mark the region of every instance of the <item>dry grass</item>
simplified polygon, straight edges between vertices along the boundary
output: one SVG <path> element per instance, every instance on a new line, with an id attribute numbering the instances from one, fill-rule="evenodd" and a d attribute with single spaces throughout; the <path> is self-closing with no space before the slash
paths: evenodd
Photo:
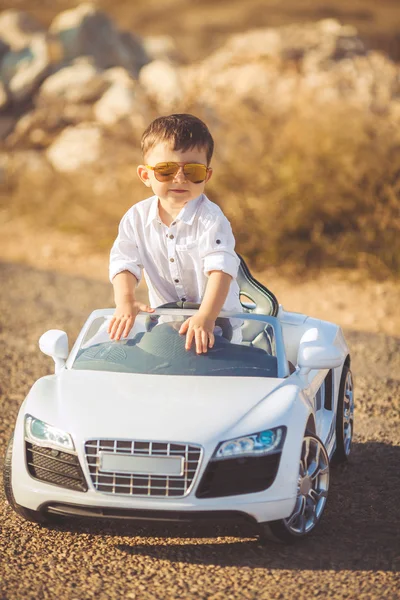
<path id="1" fill-rule="evenodd" d="M 400 274 L 400 134 L 386 115 L 377 115 L 342 106 L 333 106 L 321 112 L 301 107 L 284 117 L 243 106 L 235 115 L 231 114 L 215 133 L 217 151 L 213 163 L 215 174 L 207 189 L 209 197 L 219 203 L 231 221 L 236 238 L 238 251 L 246 256 L 254 267 L 260 270 L 270 265 L 304 267 L 362 267 L 375 277 Z M 148 195 L 148 190 L 136 179 L 135 168 L 140 158 L 137 140 L 110 139 L 105 154 L 106 160 L 93 171 L 71 177 L 58 175 L 50 171 L 43 174 L 18 170 L 10 179 L 0 198 L 1 206 L 9 218 L 22 216 L 36 228 L 83 234 L 96 250 L 108 248 L 115 236 L 119 219 L 129 206 Z"/>
<path id="2" fill-rule="evenodd" d="M 284 116 L 246 106 L 229 115 L 215 134 L 217 150 L 214 161 L 215 174 L 207 190 L 210 197 L 219 203 L 232 222 L 239 249 L 258 270 L 270 265 L 304 267 L 362 267 L 375 277 L 400 274 L 400 132 L 385 114 L 364 113 L 343 105 L 321 111 L 312 107 L 300 106 L 289 115 Z M 400 4 L 395 0 L 378 3 L 374 0 L 332 0 L 326 7 L 316 0 L 290 0 L 278 3 L 274 0 L 218 0 L 169 0 L 161 6 L 159 0 L 98 0 L 97 5 L 108 12 L 124 28 L 144 35 L 173 34 L 185 60 L 191 61 L 204 56 L 223 43 L 229 33 L 254 27 L 276 26 L 331 17 L 356 26 L 366 41 L 400 59 L 400 40 L 396 26 L 400 18 Z M 33 228 L 82 234 L 96 250 L 108 248 L 115 236 L 119 219 L 131 204 L 145 197 L 148 192 L 136 178 L 135 166 L 139 159 L 138 140 L 121 135 L 106 142 L 105 159 L 96 169 L 77 176 L 62 176 L 49 170 L 43 172 L 17 168 L 0 190 L 0 204 L 4 220 L 23 217 Z M 79 0 L 19 0 L 17 8 L 31 12 L 46 25 L 61 11 L 79 5 Z M 0 10 L 9 8 L 9 3 L 0 0 Z"/>
<path id="3" fill-rule="evenodd" d="M 231 219 L 240 249 L 261 269 L 269 264 L 293 263 L 299 266 L 326 266 L 363 267 L 374 274 L 400 274 L 400 136 L 386 115 L 375 115 L 343 106 L 331 106 L 328 110 L 308 112 L 304 107 L 281 120 L 265 114 L 254 115 L 254 109 L 248 114 L 242 109 L 235 117 L 235 125 L 232 129 L 227 122 L 223 143 L 228 151 L 220 165 L 221 174 L 211 186 L 213 194 Z"/>

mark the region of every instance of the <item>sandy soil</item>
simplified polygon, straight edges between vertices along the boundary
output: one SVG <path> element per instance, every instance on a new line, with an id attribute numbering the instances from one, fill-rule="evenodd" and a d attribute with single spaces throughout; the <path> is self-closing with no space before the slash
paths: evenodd
<path id="1" fill-rule="evenodd" d="M 295 274 L 284 275 L 275 268 L 259 273 L 253 273 L 257 278 L 271 289 L 285 309 L 298 312 L 337 323 L 343 327 L 349 327 L 354 330 L 385 333 L 400 337 L 400 281 L 392 279 L 373 280 L 360 271 L 348 271 L 332 270 L 315 273 L 310 277 Z M 27 265 L 43 270 L 56 271 L 70 275 L 77 275 L 102 282 L 108 281 L 108 252 L 94 253 L 83 238 L 77 235 L 68 235 L 49 230 L 33 232 L 21 219 L 0 223 L 0 260 Z M 140 286 L 141 294 L 145 297 L 146 291 L 145 286 Z"/>
<path id="2" fill-rule="evenodd" d="M 356 383 L 356 436 L 350 464 L 332 470 L 332 480 L 326 512 L 313 536 L 294 546 L 260 545 L 254 529 L 247 527 L 199 524 L 145 525 L 78 520 L 68 520 L 48 528 L 24 521 L 11 510 L 0 484 L 0 600 L 119 600 L 123 599 L 158 600 L 172 599 L 197 600 L 305 600 L 312 598 L 354 600 L 395 600 L 399 598 L 400 570 L 398 546 L 400 481 L 399 477 L 400 441 L 399 400 L 400 392 L 400 339 L 380 333 L 356 331 L 351 327 L 344 330 L 352 353 L 352 366 Z M 31 265 L 0 263 L 0 280 L 7 283 L 0 292 L 0 473 L 7 441 L 13 430 L 18 408 L 36 378 L 53 371 L 52 360 L 39 352 L 36 340 L 48 328 L 66 329 L 72 342 L 91 309 L 110 303 L 111 289 L 107 283 L 63 273 L 60 266 L 56 271 L 38 269 Z M 329 311 L 329 292 L 322 282 L 309 282 L 302 287 L 282 287 L 282 295 L 287 294 L 287 303 L 297 304 L 298 293 L 310 294 L 310 307 L 325 310 L 323 304 L 315 305 L 314 295 L 323 296 Z M 354 297 L 347 302 L 357 319 L 357 305 Z M 336 284 L 331 289 L 340 299 L 344 294 Z M 38 240 L 31 247 L 31 263 L 39 245 Z M 99 270 L 105 268 L 99 259 Z"/>

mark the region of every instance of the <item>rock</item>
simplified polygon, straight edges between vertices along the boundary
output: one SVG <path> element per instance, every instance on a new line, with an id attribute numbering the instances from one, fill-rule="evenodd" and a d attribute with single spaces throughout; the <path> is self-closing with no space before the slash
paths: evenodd
<path id="1" fill-rule="evenodd" d="M 9 97 L 5 86 L 0 80 L 0 111 L 6 108 L 8 104 L 9 100 Z"/>
<path id="2" fill-rule="evenodd" d="M 51 58 L 48 48 L 48 42 L 44 35 L 33 37 L 30 44 L 31 45 L 20 51 L 7 53 L 4 58 L 0 70 L 0 77 L 7 87 L 13 100 L 19 102 L 24 101 L 33 94 L 48 74 L 51 64 Z"/>
<path id="3" fill-rule="evenodd" d="M 6 43 L 12 51 L 18 51 L 30 45 L 33 36 L 45 33 L 45 29 L 36 19 L 26 12 L 11 9 L 0 12 L 0 29 L 2 41 Z"/>
<path id="4" fill-rule="evenodd" d="M 122 66 L 136 76 L 141 68 L 148 60 L 139 39 L 129 34 L 120 34 L 109 17 L 90 3 L 84 3 L 73 9 L 60 13 L 54 20 L 49 29 L 50 33 L 57 37 L 63 46 L 66 60 L 70 61 L 80 56 L 91 56 L 98 68 L 105 69 L 116 66 Z"/>
<path id="5" fill-rule="evenodd" d="M 70 103 L 89 103 L 98 100 L 110 84 L 104 79 L 96 67 L 87 62 L 79 62 L 70 66 L 63 68 L 47 78 L 41 86 L 38 98 L 39 103 L 47 102 L 53 99 L 60 99 Z"/>
<path id="6" fill-rule="evenodd" d="M 1 153 L 0 154 L 0 187 L 6 185 L 8 181 L 10 170 L 11 158 L 9 154 L 5 152 Z"/>
<path id="7" fill-rule="evenodd" d="M 10 50 L 10 46 L 1 38 L 0 39 L 0 62 L 5 54 Z"/>
<path id="8" fill-rule="evenodd" d="M 93 121 L 93 110 L 91 105 L 85 104 L 67 104 L 63 107 L 62 114 L 63 120 L 70 125 L 78 125 L 83 122 Z"/>
<path id="9" fill-rule="evenodd" d="M 46 154 L 47 158 L 55 170 L 62 172 L 72 172 L 80 169 L 87 165 L 93 164 L 97 162 L 101 156 L 102 134 L 101 130 L 98 126 L 88 124 L 77 127 L 70 127 L 66 128 L 47 150 Z"/>
<path id="10" fill-rule="evenodd" d="M 16 122 L 14 117 L 8 116 L 0 116 L 0 141 L 4 141 L 12 131 L 14 128 Z"/>
<path id="11" fill-rule="evenodd" d="M 167 61 L 157 60 L 148 64 L 141 69 L 139 76 L 139 81 L 142 87 L 147 94 L 156 104 L 158 109 L 162 112 L 169 112 L 178 110 L 179 105 L 182 104 L 184 93 L 179 70 Z"/>
<path id="12" fill-rule="evenodd" d="M 42 131 L 52 133 L 54 136 L 54 132 L 58 132 L 64 124 L 60 112 L 58 111 L 54 113 L 45 109 L 35 109 L 24 114 L 18 121 L 9 139 L 10 146 L 15 147 L 22 143 L 22 145 L 28 144 L 33 141 L 38 139 L 38 134 L 33 132 Z"/>
<path id="13" fill-rule="evenodd" d="M 184 106 L 196 103 L 213 108 L 220 113 L 243 102 L 250 103 L 255 109 L 269 107 L 281 113 L 291 111 L 296 106 L 310 107 L 311 112 L 320 105 L 346 101 L 354 106 L 387 114 L 399 88 L 399 68 L 386 57 L 382 57 L 380 66 L 375 53 L 368 52 L 353 27 L 341 25 L 337 20 L 327 19 L 316 23 L 296 24 L 275 29 L 258 29 L 231 36 L 224 46 L 199 63 L 178 68 L 183 88 Z M 141 77 L 142 86 L 146 88 L 146 79 Z M 151 67 L 147 65 L 142 71 Z"/>
<path id="14" fill-rule="evenodd" d="M 127 72 L 127 70 L 121 67 L 114 67 L 103 71 L 103 77 L 107 82 L 112 83 L 116 83 L 126 87 L 129 87 L 137 81 Z"/>
<path id="15" fill-rule="evenodd" d="M 161 35 L 157 36 L 147 36 L 143 38 L 142 43 L 144 49 L 149 58 L 150 61 L 159 60 L 166 60 L 173 63 L 177 63 L 181 62 L 182 58 L 179 52 L 174 39 L 168 35 Z"/>
<path id="16" fill-rule="evenodd" d="M 10 160 L 9 171 L 18 178 L 35 176 L 35 181 L 46 180 L 52 176 L 53 171 L 43 152 L 40 152 L 36 150 L 25 150 L 14 152 Z"/>
<path id="17" fill-rule="evenodd" d="M 143 92 L 138 84 L 131 80 L 129 82 L 123 83 L 115 83 L 107 90 L 99 101 L 94 106 L 94 115 L 97 121 L 107 126 L 111 126 L 115 125 L 122 120 L 129 120 L 133 126 L 142 128 L 147 120 L 148 110 L 147 100 Z"/>

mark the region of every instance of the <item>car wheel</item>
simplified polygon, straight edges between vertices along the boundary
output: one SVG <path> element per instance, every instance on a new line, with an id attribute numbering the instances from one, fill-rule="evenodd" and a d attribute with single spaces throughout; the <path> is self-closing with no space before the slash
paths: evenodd
<path id="1" fill-rule="evenodd" d="M 347 461 L 350 455 L 354 428 L 354 390 L 351 370 L 344 365 L 342 373 L 339 390 L 336 418 L 336 448 L 332 460 L 336 464 L 342 463 Z"/>
<path id="2" fill-rule="evenodd" d="M 29 521 L 42 524 L 48 523 L 48 519 L 38 511 L 37 511 L 23 507 L 17 504 L 14 497 L 12 486 L 12 461 L 13 435 L 9 441 L 4 460 L 3 475 L 3 479 L 5 494 L 8 502 L 14 511 L 20 516 Z"/>
<path id="3" fill-rule="evenodd" d="M 266 538 L 281 542 L 290 543 L 311 533 L 319 522 L 325 509 L 329 486 L 329 457 L 321 440 L 314 434 L 306 432 L 303 440 L 299 468 L 296 503 L 291 515 L 284 519 L 259 524 L 261 529 L 260 536 L 262 540 Z"/>

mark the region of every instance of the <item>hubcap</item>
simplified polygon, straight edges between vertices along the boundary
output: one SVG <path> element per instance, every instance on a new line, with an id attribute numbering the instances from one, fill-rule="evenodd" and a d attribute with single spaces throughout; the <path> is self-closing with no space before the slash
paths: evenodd
<path id="1" fill-rule="evenodd" d="M 343 414 L 343 436 L 344 450 L 347 457 L 350 454 L 353 432 L 354 407 L 354 403 L 353 384 L 351 372 L 349 371 L 346 377 L 344 389 Z"/>
<path id="2" fill-rule="evenodd" d="M 306 436 L 303 441 L 299 472 L 296 503 L 292 514 L 284 522 L 289 531 L 293 534 L 298 536 L 306 534 L 314 528 L 322 515 L 326 503 L 329 485 L 329 460 L 325 449 L 321 441 L 313 437 Z"/>

